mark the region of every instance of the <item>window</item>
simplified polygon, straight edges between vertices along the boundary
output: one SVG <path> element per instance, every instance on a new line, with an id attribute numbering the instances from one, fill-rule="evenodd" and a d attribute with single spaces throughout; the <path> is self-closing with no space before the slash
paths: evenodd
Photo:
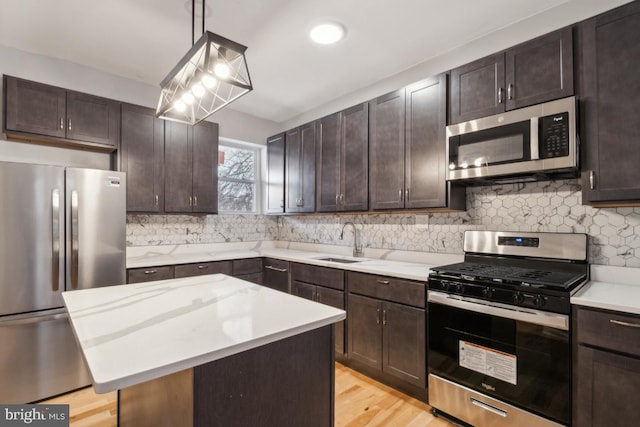
<path id="1" fill-rule="evenodd" d="M 258 149 L 247 146 L 228 143 L 221 140 L 219 148 L 218 163 L 218 206 L 220 212 L 237 213 L 255 213 L 257 205 L 258 159 Z"/>

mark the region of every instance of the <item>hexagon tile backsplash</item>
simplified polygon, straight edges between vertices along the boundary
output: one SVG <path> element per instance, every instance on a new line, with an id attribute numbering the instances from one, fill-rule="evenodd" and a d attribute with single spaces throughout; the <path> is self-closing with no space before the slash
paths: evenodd
<path id="1" fill-rule="evenodd" d="M 365 247 L 417 251 L 461 254 L 464 230 L 570 232 L 589 233 L 590 263 L 619 266 L 640 267 L 640 208 L 614 208 L 600 209 L 581 205 L 581 188 L 578 180 L 553 181 L 476 187 L 467 188 L 467 211 L 458 213 L 400 214 L 377 213 L 369 214 L 336 214 L 276 217 L 259 215 L 178 216 L 128 215 L 127 240 L 129 245 L 142 245 L 241 241 L 278 240 L 343 245 L 353 245 L 353 232 L 348 228 L 343 241 L 339 239 L 342 226 L 347 221 L 354 222 L 359 229 Z"/>

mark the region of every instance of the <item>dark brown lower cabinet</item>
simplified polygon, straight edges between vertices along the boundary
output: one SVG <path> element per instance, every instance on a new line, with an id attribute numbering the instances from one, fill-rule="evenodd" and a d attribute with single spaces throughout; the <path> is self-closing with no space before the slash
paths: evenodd
<path id="1" fill-rule="evenodd" d="M 180 278 L 219 273 L 224 274 L 231 275 L 232 271 L 232 261 L 217 261 L 215 262 L 208 262 L 193 264 L 183 264 L 174 266 L 175 272 L 175 278 Z"/>
<path id="2" fill-rule="evenodd" d="M 262 258 L 252 258 L 248 259 L 216 261 L 197 263 L 172 265 L 155 267 L 127 269 L 127 284 L 159 280 L 190 277 L 211 274 L 224 274 L 235 277 L 258 284 L 262 284 L 263 280 L 262 273 Z"/>
<path id="3" fill-rule="evenodd" d="M 127 282 L 128 284 L 145 282 L 159 280 L 170 279 L 174 278 L 174 266 L 161 266 L 157 267 L 135 268 L 127 270 Z"/>
<path id="4" fill-rule="evenodd" d="M 263 262 L 263 285 L 283 292 L 289 293 L 289 272 L 290 270 L 289 263 L 290 262 L 271 258 L 265 258 Z"/>
<path id="5" fill-rule="evenodd" d="M 574 312 L 574 325 L 576 325 L 576 353 L 574 368 L 573 425 L 582 427 L 599 426 L 629 426 L 638 424 L 636 408 L 640 394 L 640 316 L 604 310 L 587 309 L 579 307 Z"/>

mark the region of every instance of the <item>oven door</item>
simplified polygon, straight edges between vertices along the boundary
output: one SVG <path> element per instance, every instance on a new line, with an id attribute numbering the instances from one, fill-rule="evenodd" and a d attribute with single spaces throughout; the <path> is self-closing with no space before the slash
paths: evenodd
<path id="1" fill-rule="evenodd" d="M 526 309 L 433 291 L 428 291 L 428 320 L 429 330 L 428 355 L 430 376 L 439 377 L 490 397 L 559 423 L 568 425 L 570 420 L 571 360 L 568 316 Z M 472 397 L 467 403 L 479 406 Z M 463 419 L 460 414 L 451 414 Z M 497 410 L 495 406 L 484 405 Z"/>

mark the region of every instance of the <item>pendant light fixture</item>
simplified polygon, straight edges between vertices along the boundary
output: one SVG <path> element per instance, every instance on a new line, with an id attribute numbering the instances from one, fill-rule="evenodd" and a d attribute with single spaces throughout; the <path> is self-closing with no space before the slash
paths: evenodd
<path id="1" fill-rule="evenodd" d="M 192 47 L 160 84 L 161 92 L 156 112 L 156 117 L 194 125 L 253 89 L 244 53 L 247 47 L 205 30 L 205 0 L 202 0 L 202 25 L 203 33 L 199 40 L 195 43 L 195 0 L 192 0 Z"/>

